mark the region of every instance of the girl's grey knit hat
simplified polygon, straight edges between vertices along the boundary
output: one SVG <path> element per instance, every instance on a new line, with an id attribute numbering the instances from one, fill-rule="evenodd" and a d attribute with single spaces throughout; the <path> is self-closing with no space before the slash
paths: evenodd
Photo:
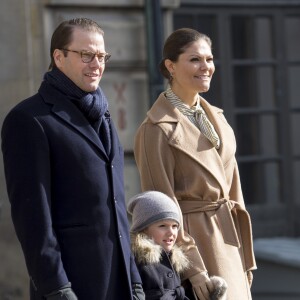
<path id="1" fill-rule="evenodd" d="M 128 212 L 132 215 L 132 219 L 131 232 L 136 233 L 141 231 L 153 223 L 161 220 L 170 219 L 175 221 L 180 225 L 180 214 L 177 206 L 175 202 L 169 197 L 165 194 L 157 191 L 148 191 L 136 195 L 129 200 L 127 206 Z"/>

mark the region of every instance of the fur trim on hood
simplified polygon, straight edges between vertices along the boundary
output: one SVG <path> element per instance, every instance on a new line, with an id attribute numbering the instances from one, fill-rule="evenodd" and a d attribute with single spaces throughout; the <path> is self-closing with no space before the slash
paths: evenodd
<path id="1" fill-rule="evenodd" d="M 164 249 L 143 233 L 131 234 L 132 250 L 135 258 L 138 263 L 148 264 L 152 264 L 159 263 Z M 173 267 L 177 273 L 181 273 L 189 267 L 190 263 L 188 259 L 183 252 L 182 249 L 175 244 L 173 247 L 172 252 L 170 259 Z"/>

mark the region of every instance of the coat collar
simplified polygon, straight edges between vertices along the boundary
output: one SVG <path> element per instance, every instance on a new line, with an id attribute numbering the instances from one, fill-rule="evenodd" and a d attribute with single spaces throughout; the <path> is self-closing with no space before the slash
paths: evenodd
<path id="1" fill-rule="evenodd" d="M 73 128 L 77 131 L 85 138 L 97 147 L 105 158 L 109 160 L 104 147 L 96 132 L 87 120 L 75 105 L 71 103 L 71 101 L 67 100 L 65 96 L 44 81 L 41 85 L 39 92 L 45 102 L 46 103 L 52 106 L 52 112 L 56 115 L 62 120 Z M 113 158 L 118 144 L 118 139 L 115 127 L 114 127 L 112 122 L 111 124 L 112 140 L 112 147 L 111 158 Z"/>
<path id="2" fill-rule="evenodd" d="M 164 249 L 143 233 L 138 233 L 136 234 L 132 234 L 131 238 L 132 242 L 132 250 L 136 259 L 138 263 L 148 264 L 156 264 L 160 262 L 164 254 L 167 255 Z M 170 261 L 173 267 L 178 273 L 182 272 L 188 268 L 190 263 L 188 259 L 185 255 L 180 247 L 176 245 L 173 246 L 172 252 L 170 256 Z"/>
<path id="3" fill-rule="evenodd" d="M 221 146 L 219 150 L 215 149 L 207 138 L 175 107 L 168 101 L 163 93 L 161 93 L 157 100 L 147 114 L 148 118 L 152 123 L 157 124 L 164 130 L 169 138 L 169 145 L 185 153 L 208 171 L 219 183 L 225 196 L 229 193 L 226 190 L 227 185 L 226 180 L 225 170 L 224 168 L 226 164 L 235 153 L 236 145 L 233 131 L 226 121 L 222 113 L 224 111 L 209 104 L 205 99 L 201 98 L 201 104 L 215 128 L 221 140 Z M 166 124 L 173 124 L 172 129 Z"/>

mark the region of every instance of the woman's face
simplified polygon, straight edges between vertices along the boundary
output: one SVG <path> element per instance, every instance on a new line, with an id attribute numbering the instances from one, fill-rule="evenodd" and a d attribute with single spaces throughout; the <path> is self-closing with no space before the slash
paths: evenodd
<path id="1" fill-rule="evenodd" d="M 173 78 L 172 83 L 172 88 L 174 91 L 177 90 L 189 94 L 206 92 L 209 90 L 212 77 L 215 70 L 211 48 L 207 42 L 203 39 L 198 39 L 200 40 L 194 42 L 179 56 L 177 61 L 173 62 L 169 60 L 166 60 L 166 66 Z"/>
<path id="2" fill-rule="evenodd" d="M 178 233 L 179 226 L 178 223 L 172 220 L 162 220 L 152 224 L 145 229 L 145 234 L 146 234 L 151 238 L 153 239 L 155 243 L 163 247 L 165 251 L 169 252 L 170 251 L 171 251 L 176 241 Z"/>

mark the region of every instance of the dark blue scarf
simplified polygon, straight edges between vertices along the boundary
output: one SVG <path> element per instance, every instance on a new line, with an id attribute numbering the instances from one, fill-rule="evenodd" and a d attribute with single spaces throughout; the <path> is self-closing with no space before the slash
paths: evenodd
<path id="1" fill-rule="evenodd" d="M 103 144 L 108 154 L 110 153 L 111 144 L 110 129 L 110 115 L 108 109 L 108 102 L 106 97 L 101 88 L 99 87 L 93 92 L 88 93 L 82 90 L 71 80 L 62 72 L 57 68 L 54 67 L 53 69 L 45 74 L 44 79 L 46 81 L 57 89 L 64 94 L 79 108 L 88 120 L 98 133 Z"/>

